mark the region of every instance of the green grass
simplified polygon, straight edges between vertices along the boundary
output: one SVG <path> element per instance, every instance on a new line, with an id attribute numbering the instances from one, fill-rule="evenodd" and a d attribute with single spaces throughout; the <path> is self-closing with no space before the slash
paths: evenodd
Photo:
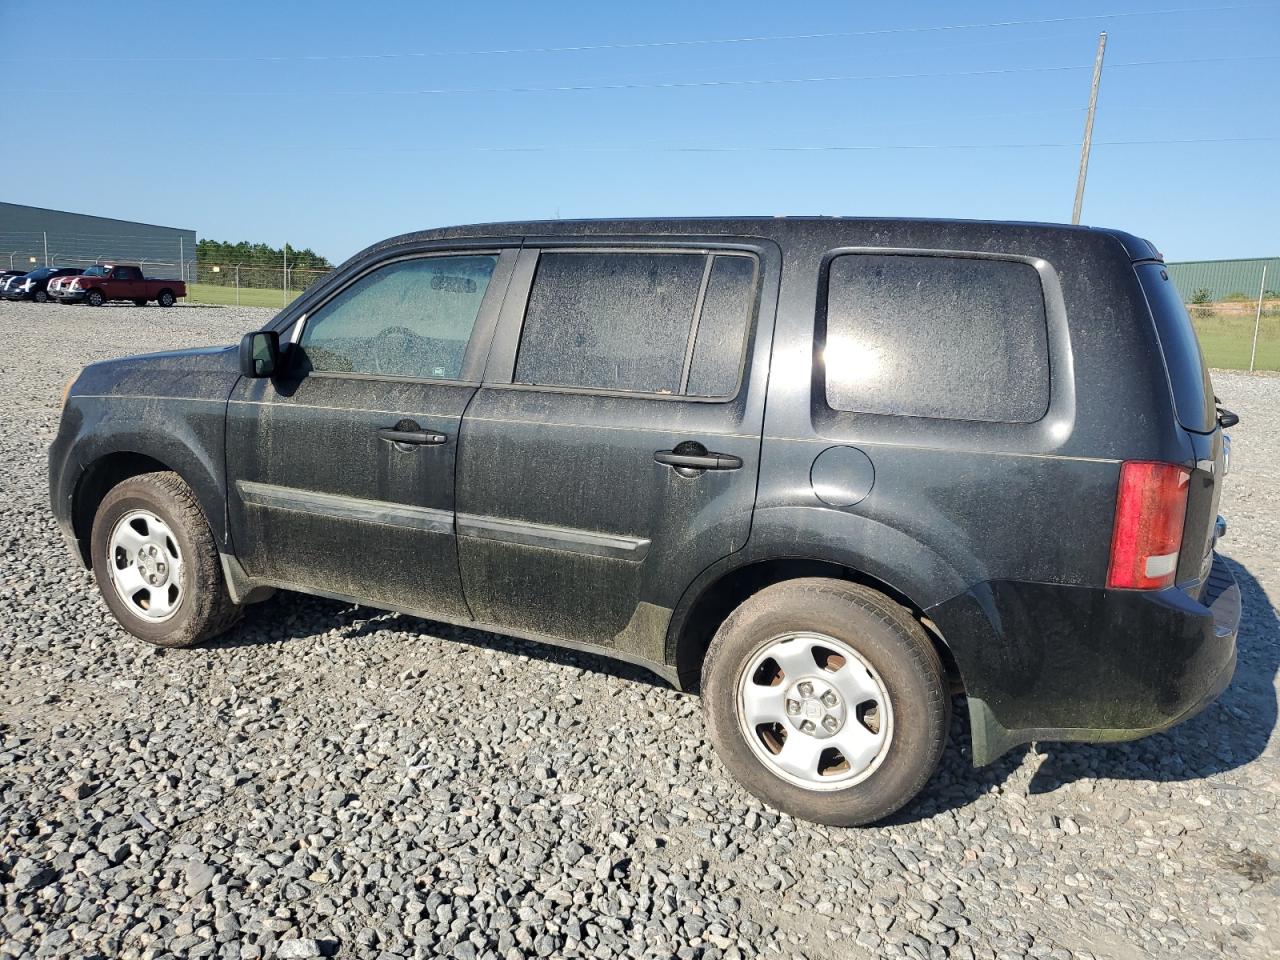
<path id="1" fill-rule="evenodd" d="M 198 283 L 190 283 L 188 287 L 188 300 L 201 303 L 223 305 L 235 305 L 237 301 L 237 292 L 235 287 Z M 241 287 L 239 291 L 239 303 L 243 306 L 281 308 L 286 302 L 281 289 L 268 289 Z M 298 290 L 290 290 L 287 298 L 290 302 L 302 293 Z"/>
<path id="2" fill-rule="evenodd" d="M 1208 364 L 1212 367 L 1230 369 L 1248 369 L 1254 328 L 1254 313 L 1229 312 L 1202 308 L 1192 310 L 1192 319 Z M 1280 311 L 1268 310 L 1263 313 L 1259 328 L 1255 369 L 1262 370 L 1280 371 Z"/>

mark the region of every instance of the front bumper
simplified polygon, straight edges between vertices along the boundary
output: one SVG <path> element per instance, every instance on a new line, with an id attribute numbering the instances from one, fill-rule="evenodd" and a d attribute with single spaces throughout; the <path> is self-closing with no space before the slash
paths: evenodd
<path id="1" fill-rule="evenodd" d="M 51 292 L 49 296 L 57 301 L 74 303 L 83 301 L 86 295 L 85 291 L 75 290 L 77 291 L 59 291 L 55 293 Z"/>
<path id="2" fill-rule="evenodd" d="M 1110 742 L 1129 740 L 1164 731 L 1203 710 L 1230 684 L 1236 665 L 1236 638 L 1241 612 L 1240 590 L 1226 561 L 1216 554 L 1199 599 L 1178 588 L 1156 591 L 1129 591 L 993 580 L 926 612 L 939 625 L 958 664 L 968 695 L 975 766 L 989 763 L 1014 746 L 1035 740 Z"/>

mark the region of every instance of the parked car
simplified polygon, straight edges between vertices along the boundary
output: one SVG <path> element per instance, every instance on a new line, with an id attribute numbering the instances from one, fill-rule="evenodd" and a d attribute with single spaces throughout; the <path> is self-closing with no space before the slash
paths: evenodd
<path id="1" fill-rule="evenodd" d="M 164 307 L 172 307 L 177 298 L 186 296 L 185 283 L 181 281 L 145 278 L 140 268 L 132 265 L 108 265 L 88 267 L 79 277 L 50 289 L 49 294 L 62 302 L 81 302 L 91 306 L 100 306 L 109 301 L 131 301 L 137 306 L 145 306 L 147 302 L 154 301 Z"/>
<path id="2" fill-rule="evenodd" d="M 26 271 L 12 270 L 0 270 L 0 294 L 4 291 L 9 283 L 14 280 L 25 276 Z"/>
<path id="3" fill-rule="evenodd" d="M 34 270 L 24 276 L 16 278 L 0 291 L 6 300 L 30 300 L 43 303 L 50 299 L 48 289 L 50 282 L 56 278 L 78 276 L 84 272 L 79 268 L 62 267 L 58 268 L 48 267 Z"/>
<path id="4" fill-rule="evenodd" d="M 81 270 L 81 274 L 71 275 L 67 275 L 51 278 L 46 287 L 46 292 L 50 300 L 56 303 L 63 303 L 62 299 L 59 295 L 62 290 L 71 283 L 71 281 L 84 272 Z"/>
<path id="5" fill-rule="evenodd" d="M 799 817 L 843 825 L 876 822 L 924 788 L 947 742 L 953 689 L 966 693 L 975 765 L 1029 740 L 1120 741 L 1163 730 L 1201 710 L 1229 684 L 1234 668 L 1241 597 L 1230 568 L 1215 553 L 1230 414 L 1218 408 L 1193 328 L 1158 252 L 1123 231 L 1032 224 L 827 218 L 513 223 L 412 233 L 365 249 L 235 347 L 150 355 L 92 364 L 70 384 L 49 461 L 53 515 L 124 629 L 153 644 L 186 647 L 228 630 L 244 607 L 283 587 L 638 662 L 680 688 L 700 691 L 709 735 L 728 769 L 756 796 Z"/>

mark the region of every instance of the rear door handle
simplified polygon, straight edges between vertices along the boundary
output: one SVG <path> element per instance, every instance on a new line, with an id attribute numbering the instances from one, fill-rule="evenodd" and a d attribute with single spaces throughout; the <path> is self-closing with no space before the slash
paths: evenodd
<path id="1" fill-rule="evenodd" d="M 444 444 L 447 440 L 447 436 L 440 432 L 423 429 L 414 424 L 402 424 L 393 427 L 381 428 L 377 431 L 380 438 L 386 441 L 399 444 L 426 445 L 437 445 Z"/>
<path id="2" fill-rule="evenodd" d="M 684 441 L 671 450 L 662 450 L 655 452 L 654 459 L 658 463 L 674 467 L 685 476 L 692 475 L 695 471 L 710 470 L 737 470 L 743 466 L 742 458 L 729 454 L 710 452 L 702 444 L 695 441 Z"/>

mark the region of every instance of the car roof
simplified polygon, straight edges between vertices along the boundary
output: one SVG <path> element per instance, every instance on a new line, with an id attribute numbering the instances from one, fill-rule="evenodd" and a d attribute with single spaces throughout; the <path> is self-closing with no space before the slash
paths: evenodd
<path id="1" fill-rule="evenodd" d="M 937 218 L 883 218 L 820 216 L 746 216 L 738 217 L 668 218 L 618 218 L 489 222 L 432 228 L 403 234 L 374 245 L 371 249 L 403 243 L 470 238 L 633 236 L 731 236 L 799 239 L 810 232 L 816 236 L 845 235 L 872 238 L 879 236 L 945 236 L 948 246 L 967 242 L 975 249 L 982 249 L 999 236 L 1024 240 L 1031 236 L 1074 235 L 1117 240 L 1135 260 L 1162 258 L 1152 243 L 1125 231 L 1109 228 L 1028 221 L 965 220 Z"/>

